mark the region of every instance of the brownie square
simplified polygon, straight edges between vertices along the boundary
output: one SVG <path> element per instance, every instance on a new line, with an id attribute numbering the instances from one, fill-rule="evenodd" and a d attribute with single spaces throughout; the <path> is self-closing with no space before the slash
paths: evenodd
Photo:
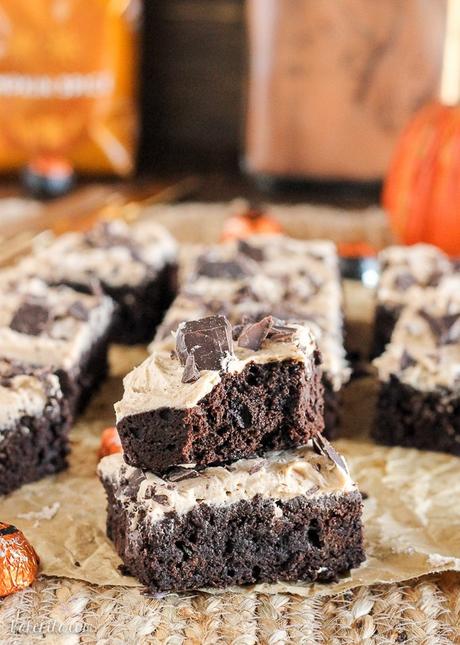
<path id="1" fill-rule="evenodd" d="M 189 361 L 184 357 L 182 361 L 168 341 L 158 345 L 152 356 L 125 378 L 123 399 L 116 404 L 117 426 L 127 463 L 161 473 L 178 464 L 193 463 L 199 467 L 226 462 L 272 450 L 302 445 L 324 429 L 323 390 L 321 381 L 320 354 L 307 325 L 282 326 L 267 318 L 270 326 L 264 340 L 256 347 L 241 347 L 239 337 L 228 352 L 225 346 L 220 356 L 221 368 L 200 365 L 200 360 L 210 360 L 208 352 L 200 352 L 198 339 L 193 331 L 193 351 L 189 354 L 195 362 L 196 373 L 190 377 Z M 185 324 L 206 324 L 207 318 Z M 247 327 L 245 332 L 253 328 L 255 324 Z M 228 323 L 224 317 L 214 316 Z"/>
<path id="2" fill-rule="evenodd" d="M 440 287 L 426 291 L 423 304 L 406 307 L 399 319 L 384 353 L 374 361 L 380 380 L 380 387 L 374 433 L 376 440 L 389 445 L 400 445 L 422 449 L 443 451 L 460 455 L 460 274 L 444 278 Z"/>
<path id="3" fill-rule="evenodd" d="M 67 467 L 69 418 L 68 407 L 58 377 L 47 369 L 26 366 L 0 359 L 0 496 L 8 493 L 27 483 L 32 482 L 62 470 Z"/>
<path id="4" fill-rule="evenodd" d="M 177 267 L 176 262 L 176 243 L 164 228 L 149 220 L 136 222 L 131 227 L 120 220 L 101 223 L 86 233 L 68 233 L 58 238 L 46 249 L 39 251 L 20 265 L 21 271 L 38 276 L 50 284 L 63 284 L 83 292 L 89 293 L 98 288 L 117 303 L 117 308 L 111 335 L 112 342 L 131 344 L 149 342 L 176 292 Z"/>
<path id="5" fill-rule="evenodd" d="M 209 468 L 201 472 L 183 468 L 164 479 L 128 466 L 120 454 L 105 458 L 99 464 L 99 475 L 107 493 L 108 503 L 107 531 L 128 572 L 135 576 L 152 592 L 191 590 L 204 587 L 221 587 L 279 581 L 329 582 L 363 562 L 362 498 L 349 476 L 344 460 L 334 452 L 337 463 L 325 454 L 318 455 L 310 446 L 295 450 L 271 454 L 264 458 L 238 461 L 229 466 Z"/>
<path id="6" fill-rule="evenodd" d="M 437 287 L 445 277 L 455 272 L 455 266 L 441 250 L 434 246 L 426 244 L 417 244 L 410 246 L 391 246 L 383 250 L 379 255 L 381 274 L 376 293 L 376 305 L 374 325 L 374 336 L 372 350 L 372 357 L 379 356 L 390 341 L 393 330 L 405 306 L 417 301 L 422 302 L 427 288 Z"/>
<path id="7" fill-rule="evenodd" d="M 108 368 L 108 344 L 114 313 L 114 303 L 106 296 L 83 294 L 67 287 L 51 287 L 41 280 L 24 278 L 9 272 L 0 276 L 0 357 L 30 365 L 50 368 L 58 374 L 72 415 L 81 411 L 104 378 Z"/>
<path id="8" fill-rule="evenodd" d="M 286 322 L 306 322 L 311 326 L 323 358 L 323 384 L 325 391 L 325 432 L 330 437 L 335 436 L 339 428 L 339 412 L 340 392 L 351 374 L 345 356 L 343 332 L 342 307 L 343 299 L 337 253 L 333 242 L 296 240 L 282 236 L 256 236 L 245 241 L 212 247 L 188 261 L 188 275 L 182 281 L 179 293 L 168 311 L 151 347 L 155 349 L 155 343 L 171 335 L 182 321 L 217 314 L 225 315 L 234 326 L 246 320 L 259 320 L 269 314 Z"/>

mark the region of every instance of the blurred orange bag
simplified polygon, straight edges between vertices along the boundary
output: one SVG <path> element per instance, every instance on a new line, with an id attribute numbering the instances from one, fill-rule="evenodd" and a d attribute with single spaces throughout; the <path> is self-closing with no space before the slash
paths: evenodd
<path id="1" fill-rule="evenodd" d="M 69 161 L 76 170 L 88 173 L 106 173 L 129 174 L 134 168 L 137 137 L 136 83 L 137 79 L 139 0 L 1 0 L 0 9 L 0 171 L 18 169 L 42 155 L 62 157 Z"/>

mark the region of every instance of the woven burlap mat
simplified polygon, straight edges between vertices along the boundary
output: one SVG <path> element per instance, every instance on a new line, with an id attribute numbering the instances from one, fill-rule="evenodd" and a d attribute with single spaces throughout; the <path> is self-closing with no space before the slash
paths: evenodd
<path id="1" fill-rule="evenodd" d="M 145 597 L 138 589 L 93 587 L 84 583 L 62 579 L 39 580 L 33 587 L 18 595 L 7 598 L 0 605 L 0 643 L 11 645 L 40 642 L 56 644 L 69 643 L 185 644 L 196 645 L 231 643 L 237 645 L 263 644 L 280 645 L 287 643 L 317 645 L 407 643 L 411 645 L 440 645 L 460 642 L 460 574 L 445 574 L 402 585 L 393 585 L 362 588 L 330 598 L 321 597 L 306 599 L 290 595 L 230 594 L 211 596 L 205 594 L 171 595 L 164 599 Z"/>

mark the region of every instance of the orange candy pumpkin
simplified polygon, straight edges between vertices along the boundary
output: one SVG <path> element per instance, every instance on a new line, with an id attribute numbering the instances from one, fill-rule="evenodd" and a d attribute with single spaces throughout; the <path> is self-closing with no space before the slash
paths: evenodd
<path id="1" fill-rule="evenodd" d="M 118 433 L 116 427 L 110 427 L 105 429 L 102 433 L 100 446 L 98 454 L 99 458 L 101 459 L 106 456 L 113 454 L 122 452 L 122 447 Z"/>
<path id="2" fill-rule="evenodd" d="M 262 234 L 264 235 L 279 234 L 283 232 L 282 225 L 273 217 L 256 208 L 251 208 L 245 212 L 237 214 L 230 217 L 225 221 L 221 237 L 221 241 L 228 241 L 236 239 L 243 239 L 253 235 Z"/>
<path id="3" fill-rule="evenodd" d="M 31 585 L 37 576 L 39 564 L 39 559 L 35 551 L 25 537 L 22 532 L 12 525 L 0 522 L 0 597 L 7 596 Z"/>
<path id="4" fill-rule="evenodd" d="M 452 256 L 460 256 L 460 106 L 450 106 L 439 103 L 431 103 L 421 110 L 406 128 L 399 142 L 387 176 L 383 194 L 383 204 L 389 214 L 392 227 L 400 241 L 407 244 L 424 242 L 436 245 Z"/>

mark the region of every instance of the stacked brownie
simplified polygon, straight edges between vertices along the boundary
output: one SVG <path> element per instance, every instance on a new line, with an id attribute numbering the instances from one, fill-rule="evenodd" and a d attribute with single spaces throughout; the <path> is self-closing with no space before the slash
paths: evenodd
<path id="1" fill-rule="evenodd" d="M 426 288 L 412 293 L 411 304 L 406 306 L 400 315 L 384 353 L 374 361 L 380 380 L 380 391 L 374 435 L 377 440 L 390 445 L 399 445 L 423 449 L 444 451 L 460 455 L 460 273 L 443 276 L 436 288 Z"/>
<path id="2" fill-rule="evenodd" d="M 106 374 L 108 365 L 107 361 L 108 343 L 114 312 L 113 302 L 106 296 L 83 294 L 67 287 L 51 287 L 39 279 L 18 277 L 14 271 L 0 273 L 0 358 L 37 367 L 48 367 L 58 374 L 72 417 L 82 409 Z"/>
<path id="3" fill-rule="evenodd" d="M 219 314 L 179 323 L 173 349 L 169 339 L 156 341 L 151 357 L 126 377 L 124 398 L 116 405 L 117 426 L 125 453 L 102 459 L 98 471 L 108 497 L 108 532 L 129 573 L 137 576 L 152 591 L 185 590 L 205 586 L 217 587 L 280 580 L 329 581 L 363 561 L 361 497 L 350 478 L 345 462 L 320 434 L 323 428 L 323 402 L 319 351 L 307 322 L 287 323 L 270 315 L 233 326 L 226 317 Z"/>
<path id="4" fill-rule="evenodd" d="M 117 220 L 99 224 L 86 233 L 68 233 L 58 238 L 46 248 L 38 251 L 30 258 L 21 263 L 20 270 L 41 278 L 51 284 L 63 284 L 85 292 L 99 288 L 117 303 L 116 318 L 112 331 L 112 341 L 129 344 L 146 342 L 151 339 L 156 327 L 161 320 L 175 293 L 176 285 L 176 243 L 166 230 L 150 220 L 140 221 L 130 226 Z"/>
<path id="5" fill-rule="evenodd" d="M 339 395 L 342 387 L 348 381 L 350 372 L 345 357 L 342 318 L 342 294 L 336 249 L 332 242 L 297 240 L 280 236 L 257 236 L 246 241 L 213 247 L 190 263 L 190 272 L 158 331 L 152 347 L 159 341 L 171 335 L 181 321 L 216 314 L 225 315 L 234 326 L 269 315 L 289 323 L 307 321 L 316 338 L 323 357 L 323 383 L 325 391 L 325 419 L 327 436 L 334 436 L 338 426 Z"/>
<path id="6" fill-rule="evenodd" d="M 443 252 L 436 247 L 424 243 L 411 246 L 395 246 L 389 247 L 380 253 L 379 258 L 381 274 L 376 296 L 376 311 L 374 329 L 373 356 L 379 356 L 384 350 L 386 345 L 390 340 L 393 329 L 404 307 L 420 296 L 426 288 L 438 286 L 441 280 L 454 272 L 455 266 Z"/>
<path id="7" fill-rule="evenodd" d="M 57 376 L 45 368 L 37 368 L 18 363 L 0 359 L 0 495 L 6 494 L 26 483 L 31 482 L 64 469 L 67 465 L 69 417 L 67 403 Z"/>

